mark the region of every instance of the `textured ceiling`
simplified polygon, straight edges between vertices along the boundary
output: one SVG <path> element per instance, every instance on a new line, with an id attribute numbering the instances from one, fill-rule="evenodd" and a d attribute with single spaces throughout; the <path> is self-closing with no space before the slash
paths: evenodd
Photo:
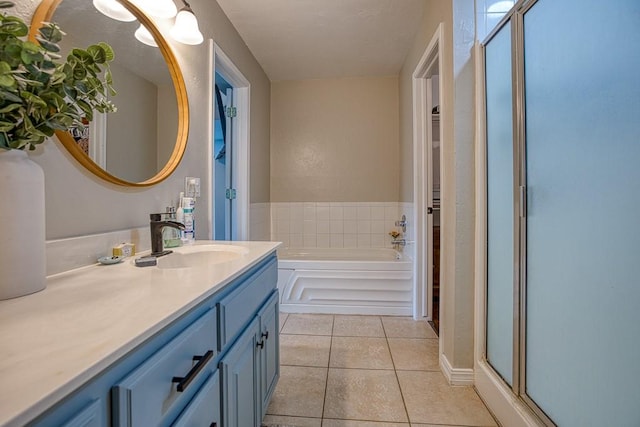
<path id="1" fill-rule="evenodd" d="M 417 31 L 423 12 L 425 0 L 217 0 L 220 5 L 272 81 L 310 79 L 353 76 L 374 76 L 397 75 Z"/>

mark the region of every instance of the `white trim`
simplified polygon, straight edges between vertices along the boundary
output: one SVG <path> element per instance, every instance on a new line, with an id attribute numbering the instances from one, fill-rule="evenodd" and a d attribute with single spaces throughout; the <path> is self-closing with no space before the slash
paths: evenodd
<path id="1" fill-rule="evenodd" d="M 445 376 L 450 385 L 459 386 L 470 386 L 474 385 L 474 370 L 470 368 L 453 368 L 448 360 L 444 354 L 440 353 L 439 363 L 442 372 Z"/>
<path id="2" fill-rule="evenodd" d="M 491 412 L 500 422 L 503 425 L 511 427 L 540 427 L 545 426 L 537 418 L 525 403 L 515 396 L 507 385 L 497 377 L 493 371 L 486 362 L 481 361 L 476 363 L 475 372 L 475 387 L 478 393 Z"/>
<path id="3" fill-rule="evenodd" d="M 89 124 L 89 157 L 98 165 L 105 170 L 107 169 L 106 160 L 107 123 L 107 113 L 102 113 L 94 111 L 93 121 Z M 159 170 L 165 165 L 159 165 Z"/>
<path id="4" fill-rule="evenodd" d="M 232 153 L 234 187 L 237 189 L 236 209 L 237 218 L 235 222 L 236 227 L 233 240 L 248 240 L 250 229 L 249 209 L 250 191 L 250 83 L 217 44 L 210 38 L 209 51 L 211 67 L 209 71 L 209 106 L 211 119 L 209 125 L 209 174 L 208 178 L 212 186 L 210 190 L 213 194 L 213 164 L 212 160 L 213 142 L 213 125 L 215 114 L 214 110 L 213 95 L 216 71 L 222 76 L 234 87 L 234 101 L 237 111 L 237 115 L 233 125 L 234 149 Z M 214 209 L 212 200 L 208 207 L 208 219 L 211 231 L 209 238 L 213 238 L 214 229 L 213 225 Z"/>
<path id="5" fill-rule="evenodd" d="M 432 245 L 432 237 L 428 230 L 428 223 L 426 213 L 428 200 L 424 200 L 425 190 L 430 194 L 426 166 L 431 155 L 431 150 L 426 149 L 431 145 L 429 138 L 431 131 L 431 92 L 426 80 L 431 77 L 430 71 L 437 61 L 438 68 L 441 118 L 445 101 L 444 96 L 444 82 L 445 78 L 442 74 L 442 61 L 441 54 L 444 36 L 444 24 L 440 23 L 416 67 L 412 77 L 413 119 L 413 158 L 414 176 L 413 197 L 415 205 L 413 221 L 415 225 L 415 246 L 413 314 L 416 319 L 431 315 L 429 302 L 425 306 L 425 301 L 431 296 L 430 279 L 425 271 L 425 263 L 430 271 L 429 263 L 422 262 L 428 252 L 430 241 Z M 442 137 L 444 127 L 440 125 L 440 142 L 441 146 L 446 143 Z M 441 223 L 445 223 L 445 215 L 441 213 Z M 444 150 L 440 149 L 440 164 L 442 165 L 442 154 Z M 439 337 L 442 346 L 442 330 Z M 441 182 L 441 188 L 445 186 Z"/>

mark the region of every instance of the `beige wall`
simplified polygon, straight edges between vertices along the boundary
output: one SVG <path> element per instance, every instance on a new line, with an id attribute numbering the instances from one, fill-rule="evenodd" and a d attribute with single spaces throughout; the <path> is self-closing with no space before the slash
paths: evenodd
<path id="1" fill-rule="evenodd" d="M 116 95 L 113 100 L 117 107 L 117 111 L 107 116 L 107 137 L 106 160 L 107 170 L 114 175 L 129 181 L 138 182 L 146 180 L 156 175 L 159 169 L 157 164 L 158 92 L 155 84 L 121 66 L 114 64 L 111 69 L 118 92 L 120 96 Z"/>
<path id="2" fill-rule="evenodd" d="M 413 202 L 413 162 L 412 75 L 440 22 L 444 27 L 444 39 L 441 47 L 443 91 L 440 95 L 441 103 L 441 124 L 443 132 L 441 146 L 443 161 L 441 165 L 441 215 L 443 228 L 441 232 L 441 270 L 442 278 L 441 321 L 444 354 L 454 368 L 468 369 L 473 367 L 473 256 L 474 234 L 473 219 L 474 215 L 473 126 L 473 80 L 469 81 L 473 76 L 469 53 L 474 37 L 473 3 L 466 0 L 427 0 L 422 25 L 400 73 L 400 96 L 401 174 L 400 179 L 401 201 Z"/>
<path id="3" fill-rule="evenodd" d="M 343 201 L 355 202 L 398 201 L 399 172 L 398 167 L 399 144 L 398 77 L 369 77 L 276 82 L 272 83 L 271 108 L 271 201 L 276 202 L 310 202 Z"/>
<path id="4" fill-rule="evenodd" d="M 191 5 L 198 17 L 206 42 L 198 46 L 188 46 L 170 42 L 183 72 L 188 94 L 191 113 L 189 139 L 185 156 L 173 175 L 165 181 L 151 188 L 135 189 L 116 186 L 105 182 L 86 172 L 64 149 L 57 141 L 48 141 L 29 156 L 43 167 L 45 175 L 47 239 L 51 239 L 97 233 L 148 225 L 149 213 L 161 211 L 171 202 L 175 202 L 179 191 L 183 188 L 184 176 L 193 176 L 202 178 L 202 196 L 196 209 L 197 238 L 207 238 L 210 234 L 206 207 L 209 203 L 210 186 L 207 181 L 209 144 L 209 103 L 208 99 L 209 51 L 207 39 L 213 38 L 251 83 L 251 133 L 250 137 L 251 175 L 251 202 L 269 201 L 269 127 L 270 83 L 266 75 L 215 1 L 205 0 L 191 0 Z M 18 4 L 18 13 L 29 20 L 38 2 L 31 0 L 25 0 Z"/>

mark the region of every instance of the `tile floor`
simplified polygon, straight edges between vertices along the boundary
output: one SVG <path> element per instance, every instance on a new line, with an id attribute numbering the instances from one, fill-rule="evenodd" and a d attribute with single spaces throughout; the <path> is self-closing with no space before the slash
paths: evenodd
<path id="1" fill-rule="evenodd" d="M 281 377 L 263 423 L 269 425 L 280 424 L 299 427 L 407 427 L 497 426 L 496 423 L 472 387 L 453 387 L 448 385 L 438 366 L 438 341 L 429 324 L 406 317 L 282 314 L 280 318 Z"/>

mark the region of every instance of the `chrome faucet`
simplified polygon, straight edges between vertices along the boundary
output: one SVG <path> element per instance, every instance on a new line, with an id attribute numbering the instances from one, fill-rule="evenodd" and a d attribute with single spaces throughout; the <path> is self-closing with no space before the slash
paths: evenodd
<path id="1" fill-rule="evenodd" d="M 174 221 L 162 220 L 162 214 L 156 213 L 154 214 L 150 214 L 150 228 L 152 256 L 159 257 L 173 252 L 170 250 L 164 250 L 163 243 L 163 229 L 166 227 L 172 227 L 183 231 L 185 228 L 184 224 Z"/>

